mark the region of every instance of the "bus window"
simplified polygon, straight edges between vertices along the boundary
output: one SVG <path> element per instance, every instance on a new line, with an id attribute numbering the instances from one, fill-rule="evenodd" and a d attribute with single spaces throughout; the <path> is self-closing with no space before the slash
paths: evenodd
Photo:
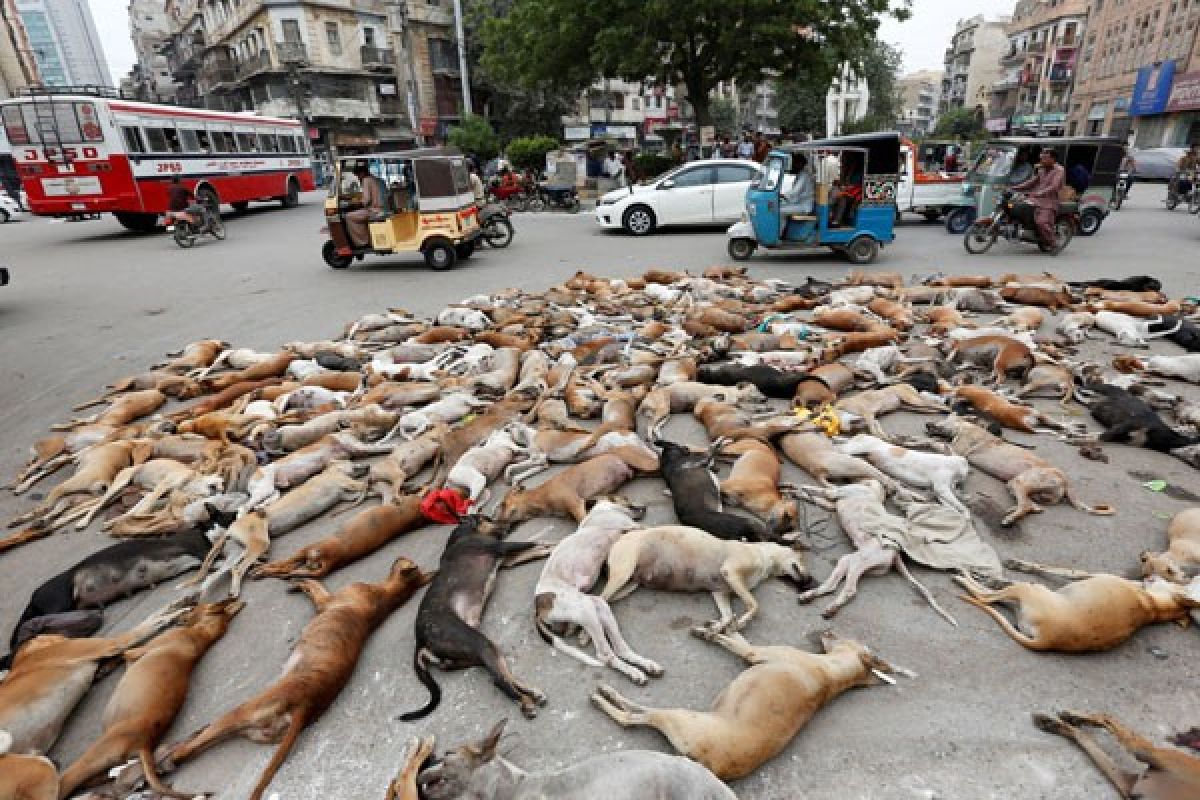
<path id="1" fill-rule="evenodd" d="M 232 133 L 225 131 L 211 131 L 211 137 L 215 152 L 228 153 L 235 151 L 235 145 Z"/>
<path id="2" fill-rule="evenodd" d="M 122 132 L 126 148 L 129 153 L 146 153 L 146 148 L 145 143 L 139 128 L 132 126 L 122 126 Z"/>
<path id="3" fill-rule="evenodd" d="M 3 116 L 3 122 L 6 129 L 9 142 L 13 144 L 23 145 L 31 143 L 29 132 L 24 120 L 21 105 L 11 105 L 0 109 Z"/>
<path id="4" fill-rule="evenodd" d="M 196 131 L 189 129 L 180 129 L 179 133 L 182 143 L 182 148 L 184 152 L 194 153 L 200 151 L 200 146 Z"/>
<path id="5" fill-rule="evenodd" d="M 289 135 L 280 134 L 277 137 L 279 144 L 279 151 L 285 153 L 294 153 L 296 150 L 293 137 Z"/>
<path id="6" fill-rule="evenodd" d="M 170 152 L 164 129 L 155 127 L 146 127 L 144 130 L 147 142 L 151 152 L 159 153 Z"/>
<path id="7" fill-rule="evenodd" d="M 169 150 L 174 153 L 182 153 L 183 149 L 179 133 L 174 127 L 165 127 L 163 131 Z"/>
<path id="8" fill-rule="evenodd" d="M 193 132 L 197 139 L 199 146 L 199 150 L 204 153 L 208 153 L 212 152 L 213 148 L 209 133 L 207 130 L 199 129 Z"/>
<path id="9" fill-rule="evenodd" d="M 266 153 L 279 151 L 276 141 L 276 137 L 272 134 L 259 134 L 258 137 L 261 151 Z"/>
<path id="10" fill-rule="evenodd" d="M 236 136 L 238 152 L 258 152 L 258 146 L 254 135 L 249 133 L 237 133 Z"/>

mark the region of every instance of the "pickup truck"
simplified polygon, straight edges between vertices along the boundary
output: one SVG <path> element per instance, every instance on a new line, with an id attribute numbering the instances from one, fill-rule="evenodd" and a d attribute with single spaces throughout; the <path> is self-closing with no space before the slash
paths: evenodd
<path id="1" fill-rule="evenodd" d="M 922 214 L 931 223 L 945 216 L 947 231 L 961 235 L 974 219 L 975 209 L 971 198 L 963 194 L 962 186 L 964 173 L 957 172 L 926 171 L 916 158 L 917 148 L 911 141 L 904 139 L 901 144 L 901 170 L 897 194 L 897 219 L 905 212 Z"/>

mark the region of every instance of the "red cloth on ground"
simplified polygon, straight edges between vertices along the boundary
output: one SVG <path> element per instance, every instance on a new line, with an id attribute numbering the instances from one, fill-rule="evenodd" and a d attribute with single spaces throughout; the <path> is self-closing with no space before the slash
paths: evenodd
<path id="1" fill-rule="evenodd" d="M 421 500 L 420 509 L 425 517 L 434 522 L 444 524 L 453 524 L 457 522 L 469 511 L 470 505 L 468 499 L 452 489 L 439 489 L 429 493 Z"/>

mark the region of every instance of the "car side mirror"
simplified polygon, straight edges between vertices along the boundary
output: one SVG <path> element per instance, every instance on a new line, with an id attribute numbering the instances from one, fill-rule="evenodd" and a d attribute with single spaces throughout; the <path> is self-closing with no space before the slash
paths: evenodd
<path id="1" fill-rule="evenodd" d="M 667 190 L 675 188 L 675 184 L 674 180 L 670 179 L 666 179 L 659 184 L 658 189 L 661 190 Z"/>

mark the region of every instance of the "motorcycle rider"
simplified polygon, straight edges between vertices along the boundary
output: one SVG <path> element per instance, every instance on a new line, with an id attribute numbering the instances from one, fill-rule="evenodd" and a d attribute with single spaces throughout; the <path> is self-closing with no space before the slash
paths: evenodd
<path id="1" fill-rule="evenodd" d="M 184 218 L 202 231 L 209 229 L 209 209 L 205 206 L 196 202 L 196 197 L 191 189 L 182 184 L 181 178 L 177 175 L 172 177 L 170 186 L 168 190 L 168 210 L 172 216 Z M 199 219 L 194 215 L 198 213 Z"/>
<path id="2" fill-rule="evenodd" d="M 1185 198 L 1192 190 L 1192 182 L 1196 172 L 1200 167 L 1200 144 L 1192 144 L 1177 163 L 1177 172 L 1171 183 L 1170 191 L 1176 195 Z"/>
<path id="3" fill-rule="evenodd" d="M 1055 248 L 1056 242 L 1055 223 L 1060 204 L 1060 193 L 1064 184 L 1065 172 L 1062 166 L 1058 164 L 1056 154 L 1051 149 L 1043 149 L 1040 154 L 1038 165 L 1031 179 L 1011 187 L 1016 191 L 1024 192 L 1029 205 L 1033 206 L 1038 237 L 1043 245 L 1049 248 Z"/>

